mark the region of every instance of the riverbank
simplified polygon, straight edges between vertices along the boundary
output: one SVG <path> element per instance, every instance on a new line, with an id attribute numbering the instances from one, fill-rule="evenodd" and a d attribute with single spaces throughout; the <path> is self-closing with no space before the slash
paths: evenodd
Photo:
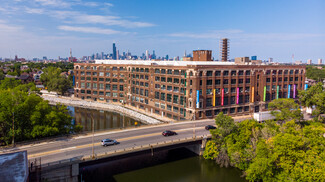
<path id="1" fill-rule="evenodd" d="M 151 117 L 128 108 L 121 105 L 110 104 L 108 103 L 104 103 L 89 101 L 82 100 L 70 97 L 60 97 L 45 95 L 41 95 L 41 96 L 44 100 L 48 100 L 50 104 L 54 104 L 59 103 L 66 105 L 71 106 L 86 108 L 95 109 L 112 111 L 125 114 L 126 115 L 130 117 L 145 123 L 148 124 L 159 124 L 163 123 L 162 121 Z"/>

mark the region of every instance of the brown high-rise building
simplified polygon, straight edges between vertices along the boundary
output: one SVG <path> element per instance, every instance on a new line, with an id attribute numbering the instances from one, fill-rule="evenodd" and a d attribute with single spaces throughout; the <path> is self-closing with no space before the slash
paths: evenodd
<path id="1" fill-rule="evenodd" d="M 229 42 L 227 38 L 223 38 L 220 42 L 220 53 L 221 61 L 223 62 L 227 62 L 228 60 L 229 46 Z"/>
<path id="2" fill-rule="evenodd" d="M 164 61 L 96 60 L 96 63 L 74 63 L 75 83 L 75 97 L 83 99 L 117 104 L 122 103 L 126 104 L 140 111 L 174 119 L 181 120 L 213 118 L 220 112 L 234 116 L 247 115 L 256 112 L 268 110 L 268 103 L 274 99 L 283 98 L 290 98 L 297 99 L 298 90 L 304 89 L 306 67 L 299 65 L 253 65 L 249 64 L 239 65 L 232 62 L 203 61 L 209 58 L 204 58 L 196 58 L 192 61 Z"/>
<path id="3" fill-rule="evenodd" d="M 212 51 L 210 50 L 197 50 L 193 51 L 193 61 L 212 61 Z"/>

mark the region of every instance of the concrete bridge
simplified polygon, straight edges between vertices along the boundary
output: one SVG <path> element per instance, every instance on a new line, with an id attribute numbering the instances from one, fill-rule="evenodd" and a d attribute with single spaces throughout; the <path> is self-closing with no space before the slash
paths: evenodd
<path id="1" fill-rule="evenodd" d="M 127 148 L 109 151 L 110 152 L 100 153 L 93 156 L 92 155 L 73 158 L 55 162 L 45 164 L 41 164 L 41 161 L 33 160 L 29 160 L 30 180 L 33 181 L 69 181 L 73 182 L 81 180 L 94 179 L 98 173 L 105 173 L 105 175 L 109 176 L 149 166 L 158 162 L 162 162 L 167 154 L 171 151 L 178 149 L 183 149 L 201 156 L 204 150 L 206 142 L 212 135 L 204 135 L 199 136 L 175 139 L 168 139 L 162 142 L 159 142 Z M 32 161 L 34 165 L 31 165 Z"/>

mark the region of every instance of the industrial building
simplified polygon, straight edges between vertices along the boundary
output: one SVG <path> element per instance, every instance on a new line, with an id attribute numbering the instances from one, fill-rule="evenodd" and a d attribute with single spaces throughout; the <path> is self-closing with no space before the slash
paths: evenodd
<path id="1" fill-rule="evenodd" d="M 291 98 L 296 99 L 298 91 L 304 89 L 305 85 L 305 66 L 297 65 L 269 65 L 237 64 L 233 62 L 212 61 L 211 56 L 211 51 L 201 50 L 193 52 L 193 61 L 152 61 L 144 60 L 140 61 L 130 60 L 98 60 L 94 63 L 74 63 L 75 83 L 75 97 L 88 100 L 120 104 L 125 104 L 148 113 L 154 113 L 160 116 L 171 118 L 177 120 L 199 119 L 212 118 L 220 112 L 234 116 L 251 114 L 255 112 L 264 111 L 268 109 L 268 103 L 273 100 L 279 98 Z"/>

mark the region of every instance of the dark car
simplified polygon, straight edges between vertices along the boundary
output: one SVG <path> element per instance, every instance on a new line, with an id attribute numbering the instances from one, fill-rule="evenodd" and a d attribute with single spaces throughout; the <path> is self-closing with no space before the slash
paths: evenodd
<path id="1" fill-rule="evenodd" d="M 212 129 L 216 129 L 216 127 L 211 125 L 209 125 L 205 126 L 205 129 L 208 130 Z"/>
<path id="2" fill-rule="evenodd" d="M 161 135 L 166 136 L 177 135 L 177 133 L 173 131 L 167 130 L 161 133 L 163 134 Z"/>

